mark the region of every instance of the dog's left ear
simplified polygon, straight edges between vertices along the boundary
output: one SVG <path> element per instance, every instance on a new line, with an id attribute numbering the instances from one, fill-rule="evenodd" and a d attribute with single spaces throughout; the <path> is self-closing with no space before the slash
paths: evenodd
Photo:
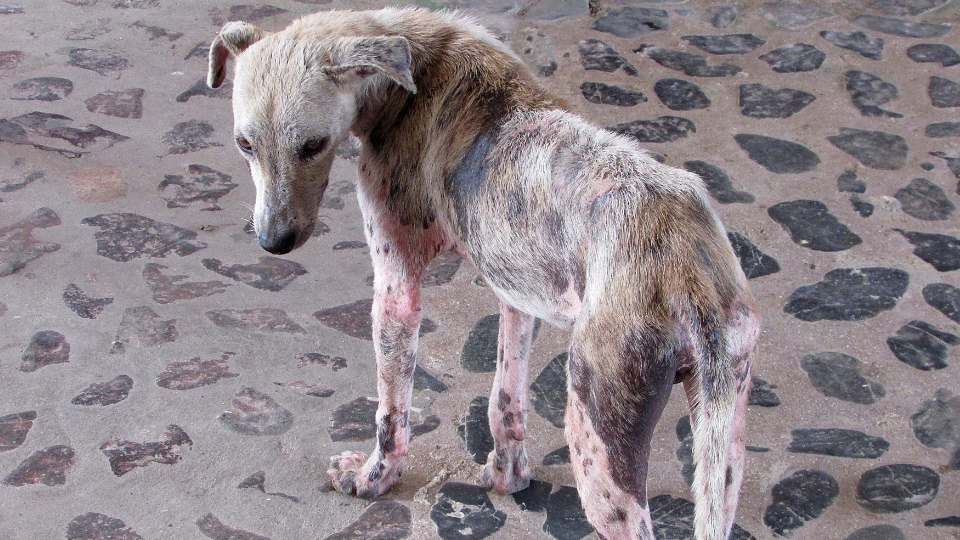
<path id="1" fill-rule="evenodd" d="M 398 36 L 365 37 L 346 38 L 339 40 L 331 53 L 331 65 L 323 67 L 324 72 L 335 80 L 344 83 L 364 79 L 379 72 L 413 94 L 417 91 L 411 71 L 412 58 L 410 44 L 406 38 Z"/>
<path id="2" fill-rule="evenodd" d="M 264 36 L 264 32 L 256 26 L 242 21 L 232 21 L 225 24 L 213 41 L 210 47 L 207 80 L 208 87 L 219 88 L 223 83 L 226 73 L 226 61 L 231 56 L 237 56 Z"/>

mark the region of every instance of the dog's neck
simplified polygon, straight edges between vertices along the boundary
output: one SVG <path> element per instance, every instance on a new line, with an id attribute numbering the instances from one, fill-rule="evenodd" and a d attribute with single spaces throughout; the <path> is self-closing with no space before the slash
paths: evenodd
<path id="1" fill-rule="evenodd" d="M 416 94 L 410 93 L 382 75 L 370 81 L 357 96 L 358 113 L 351 130 L 367 145 L 376 146 L 387 141 L 395 130 L 426 136 L 428 131 L 432 137 L 458 139 L 458 133 L 487 127 L 511 111 L 564 107 L 563 103 L 547 94 L 537 83 L 525 65 L 503 45 L 495 41 L 491 36 L 479 34 L 469 27 L 459 25 L 452 21 L 426 26 L 420 21 L 413 22 L 400 20 L 391 30 L 406 38 L 411 45 L 412 59 L 411 71 L 418 90 Z"/>

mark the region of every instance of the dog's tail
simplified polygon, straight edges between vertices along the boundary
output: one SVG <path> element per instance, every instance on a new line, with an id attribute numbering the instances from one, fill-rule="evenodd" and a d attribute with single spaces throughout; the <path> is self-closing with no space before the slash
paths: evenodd
<path id="1" fill-rule="evenodd" d="M 746 403 L 750 388 L 749 370 L 755 336 L 752 321 L 746 321 L 749 332 L 739 334 L 728 327 L 726 332 L 717 328 L 705 328 L 700 357 L 694 376 L 697 393 L 691 405 L 691 414 L 697 418 L 693 429 L 694 443 L 695 473 L 692 489 L 695 502 L 695 539 L 700 540 L 726 540 L 733 523 L 743 470 L 743 419 L 736 417 L 745 415 Z"/>

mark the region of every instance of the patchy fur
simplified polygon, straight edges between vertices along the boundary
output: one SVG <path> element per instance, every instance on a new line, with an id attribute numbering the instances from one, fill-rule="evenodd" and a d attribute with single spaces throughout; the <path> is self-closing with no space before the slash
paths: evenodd
<path id="1" fill-rule="evenodd" d="M 338 491 L 371 497 L 385 493 L 398 479 L 409 442 L 408 419 L 420 317 L 419 280 L 429 261 L 443 251 L 455 249 L 474 263 L 501 303 L 500 349 L 489 414 L 495 445 L 484 472 L 484 483 L 505 494 L 526 487 L 530 474 L 525 452 L 526 364 L 535 317 L 572 331 L 566 432 L 582 501 L 590 521 L 604 538 L 652 538 L 646 491 L 650 439 L 673 383 L 682 381 L 690 404 L 697 467 L 694 485 L 696 537 L 701 540 L 725 539 L 732 525 L 743 468 L 743 425 L 751 364 L 759 327 L 746 281 L 697 175 L 658 163 L 628 138 L 592 126 L 544 91 L 514 54 L 476 23 L 457 14 L 393 8 L 376 11 L 330 11 L 303 18 L 271 35 L 248 25 L 225 27 L 212 46 L 209 81 L 221 83 L 227 57 L 236 56 L 234 91 L 235 136 L 258 189 L 254 224 L 263 248 L 280 253 L 301 246 L 311 234 L 336 146 L 351 132 L 361 140 L 358 195 L 375 272 L 373 322 L 379 396 L 377 442 L 370 456 L 352 451 L 333 458 L 328 473 Z"/>

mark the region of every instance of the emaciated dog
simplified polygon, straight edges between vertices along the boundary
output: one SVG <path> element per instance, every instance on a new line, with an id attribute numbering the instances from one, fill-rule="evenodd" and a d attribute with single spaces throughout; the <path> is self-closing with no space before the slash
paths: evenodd
<path id="1" fill-rule="evenodd" d="M 606 539 L 653 538 L 646 488 L 651 436 L 674 383 L 683 382 L 694 430 L 696 537 L 702 540 L 726 539 L 733 523 L 744 465 L 743 435 L 751 362 L 760 326 L 745 278 L 697 175 L 657 163 L 632 140 L 590 125 L 545 91 L 513 52 L 480 26 L 459 14 L 415 9 L 386 9 L 377 11 L 329 11 L 301 18 L 281 32 L 268 33 L 243 22 L 227 23 L 210 48 L 208 83 L 212 88 L 223 84 L 228 57 L 236 57 L 233 102 L 236 145 L 248 162 L 256 188 L 254 224 L 261 247 L 278 255 L 299 247 L 311 236 L 337 145 L 353 132 L 360 140 L 358 197 L 375 272 L 372 321 L 379 397 L 377 443 L 371 454 L 348 452 L 331 458 L 330 478 L 338 491 L 363 497 L 378 497 L 398 481 L 411 436 L 408 421 L 421 311 L 420 280 L 426 266 L 438 253 L 454 249 L 475 264 L 500 301 L 499 355 L 488 415 L 495 443 L 482 477 L 488 486 L 503 494 L 527 488 L 531 474 L 525 450 L 527 363 L 535 317 L 570 330 L 566 434 L 581 499 L 590 523 Z"/>

